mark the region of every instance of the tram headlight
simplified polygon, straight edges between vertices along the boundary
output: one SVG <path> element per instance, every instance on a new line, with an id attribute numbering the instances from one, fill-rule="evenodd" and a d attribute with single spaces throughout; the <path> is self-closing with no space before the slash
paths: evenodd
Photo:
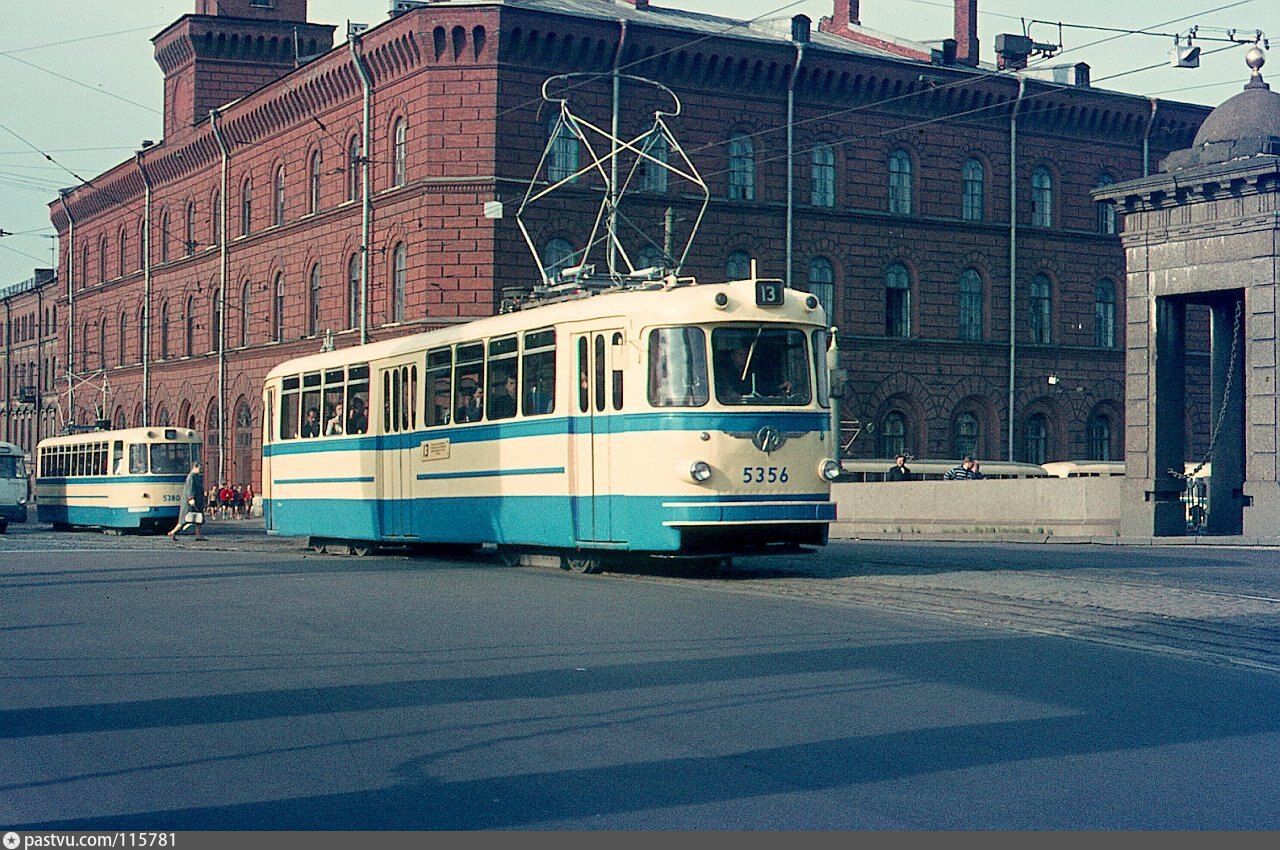
<path id="1" fill-rule="evenodd" d="M 839 476 L 842 470 L 840 463 L 835 460 L 829 458 L 823 460 L 819 465 L 818 472 L 821 478 L 829 482 L 834 482 Z"/>
<path id="2" fill-rule="evenodd" d="M 689 466 L 688 473 L 689 479 L 696 483 L 703 483 L 710 479 L 712 475 L 712 467 L 705 461 L 699 460 L 694 462 Z"/>
<path id="3" fill-rule="evenodd" d="M 27 498 L 19 498 L 17 501 L 17 506 L 22 507 L 26 506 L 27 502 Z"/>

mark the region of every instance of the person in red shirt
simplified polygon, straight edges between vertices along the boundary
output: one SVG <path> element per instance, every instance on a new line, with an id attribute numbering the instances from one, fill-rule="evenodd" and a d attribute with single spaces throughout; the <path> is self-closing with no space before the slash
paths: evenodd
<path id="1" fill-rule="evenodd" d="M 251 482 L 245 484 L 244 493 L 244 512 L 245 518 L 251 518 L 253 503 L 255 495 Z"/>
<path id="2" fill-rule="evenodd" d="M 219 508 L 222 518 L 227 518 L 232 508 L 234 495 L 232 489 L 228 486 L 224 484 L 219 491 Z"/>

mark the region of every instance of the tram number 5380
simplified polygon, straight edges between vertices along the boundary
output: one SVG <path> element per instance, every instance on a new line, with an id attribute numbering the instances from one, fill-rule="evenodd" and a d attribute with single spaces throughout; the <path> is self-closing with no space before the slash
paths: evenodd
<path id="1" fill-rule="evenodd" d="M 742 467 L 742 483 L 786 483 L 789 479 L 788 467 Z"/>

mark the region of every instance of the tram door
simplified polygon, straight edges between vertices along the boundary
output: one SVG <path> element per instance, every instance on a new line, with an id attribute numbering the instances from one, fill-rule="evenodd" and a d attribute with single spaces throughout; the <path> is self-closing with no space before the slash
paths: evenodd
<path id="1" fill-rule="evenodd" d="M 414 449 L 409 438 L 417 426 L 417 397 L 418 367 L 414 362 L 380 370 L 381 406 L 380 450 L 377 454 L 377 495 L 382 536 L 392 538 L 413 537 L 412 514 L 412 489 L 414 478 L 412 468 Z"/>
<path id="2" fill-rule="evenodd" d="M 610 435 L 615 417 L 611 415 L 622 408 L 623 333 L 620 329 L 610 329 L 576 335 L 574 341 L 574 363 L 577 385 L 573 406 L 573 493 L 575 536 L 578 541 L 612 541 L 613 527 Z"/>

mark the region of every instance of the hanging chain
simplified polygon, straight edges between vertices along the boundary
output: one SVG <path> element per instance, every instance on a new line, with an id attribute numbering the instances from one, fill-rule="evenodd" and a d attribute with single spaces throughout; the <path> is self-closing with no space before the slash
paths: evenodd
<path id="1" fill-rule="evenodd" d="M 1171 469 L 1167 472 L 1173 477 L 1186 480 L 1193 478 L 1210 462 L 1224 422 L 1232 386 L 1241 335 L 1241 322 L 1243 299 L 1236 300 L 1233 327 L 1232 344 L 1220 411 L 1212 432 L 1209 446 L 1203 458 L 1195 468 L 1188 473 L 1181 472 Z"/>

